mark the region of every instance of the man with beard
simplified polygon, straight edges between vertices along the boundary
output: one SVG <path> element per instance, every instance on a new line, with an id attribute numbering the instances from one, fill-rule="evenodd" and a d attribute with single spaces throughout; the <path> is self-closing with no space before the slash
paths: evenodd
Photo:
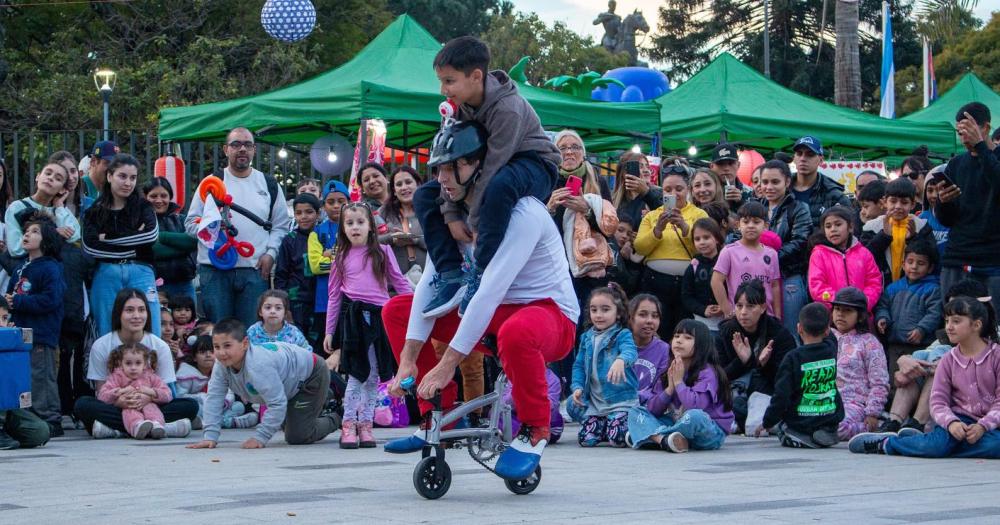
<path id="1" fill-rule="evenodd" d="M 248 326 L 257 320 L 257 299 L 269 286 L 270 276 L 281 241 L 289 232 L 291 220 L 283 197 L 275 181 L 251 166 L 256 147 L 252 133 L 247 128 L 235 128 L 228 135 L 223 149 L 229 164 L 219 175 L 224 181 L 227 193 L 232 196 L 233 201 L 261 219 L 272 222 L 269 231 L 240 213 L 231 213 L 231 222 L 238 232 L 237 240 L 252 244 L 256 250 L 251 257 L 239 257 L 234 268 L 223 271 L 210 263 L 208 248 L 202 243 L 198 244 L 198 273 L 200 281 L 202 306 L 206 317 L 215 322 L 228 317 L 236 317 Z M 196 191 L 185 223 L 188 234 L 195 236 L 206 204 Z"/>

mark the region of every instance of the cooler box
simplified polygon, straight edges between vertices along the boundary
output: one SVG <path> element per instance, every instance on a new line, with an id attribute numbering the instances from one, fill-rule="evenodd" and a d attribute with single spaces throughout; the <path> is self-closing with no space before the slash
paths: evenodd
<path id="1" fill-rule="evenodd" d="M 32 330 L 28 328 L 0 328 L 0 410 L 27 408 L 31 406 L 31 366 L 30 361 L 33 342 Z"/>

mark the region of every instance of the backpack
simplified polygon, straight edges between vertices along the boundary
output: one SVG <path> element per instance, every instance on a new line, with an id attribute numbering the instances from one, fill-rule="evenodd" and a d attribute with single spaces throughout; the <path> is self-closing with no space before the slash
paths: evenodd
<path id="1" fill-rule="evenodd" d="M 391 396 L 388 391 L 389 384 L 391 380 L 378 383 L 378 391 L 374 417 L 374 424 L 379 427 L 400 428 L 408 426 L 410 419 L 405 399 Z"/>
<path id="2" fill-rule="evenodd" d="M 282 192 L 275 178 L 271 175 L 261 172 L 265 179 L 267 190 L 270 197 L 269 214 L 265 221 L 260 221 L 264 224 L 262 226 L 264 230 L 270 232 L 272 227 L 272 215 L 274 206 L 279 196 Z M 224 181 L 224 168 L 218 168 L 211 174 Z"/>

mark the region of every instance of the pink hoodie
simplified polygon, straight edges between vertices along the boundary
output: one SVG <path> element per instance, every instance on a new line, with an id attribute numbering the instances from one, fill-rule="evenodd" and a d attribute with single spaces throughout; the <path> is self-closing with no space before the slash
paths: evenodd
<path id="1" fill-rule="evenodd" d="M 882 280 L 881 273 L 871 253 L 856 239 L 852 239 L 852 245 L 843 253 L 827 245 L 819 244 L 813 250 L 809 259 L 808 286 L 811 297 L 829 308 L 837 291 L 848 286 L 853 286 L 863 291 L 868 300 L 868 310 L 871 314 L 882 293 Z"/>

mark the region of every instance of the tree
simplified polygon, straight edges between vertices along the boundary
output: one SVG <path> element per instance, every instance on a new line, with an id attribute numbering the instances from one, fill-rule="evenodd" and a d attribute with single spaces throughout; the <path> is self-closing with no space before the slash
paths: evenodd
<path id="1" fill-rule="evenodd" d="M 575 75 L 590 71 L 602 73 L 610 69 L 627 66 L 629 59 L 625 54 L 614 55 L 595 43 L 592 38 L 580 36 L 558 21 L 550 28 L 534 13 L 514 13 L 509 9 L 493 18 L 488 29 L 481 37 L 490 45 L 493 58 L 493 67 L 508 69 L 518 62 L 523 56 L 531 56 L 532 60 L 526 71 L 529 82 L 534 85 L 542 85 L 545 80 L 562 75 Z"/>
<path id="2" fill-rule="evenodd" d="M 410 14 L 438 40 L 444 42 L 456 37 L 466 35 L 480 36 L 489 26 L 491 17 L 503 9 L 512 10 L 510 2 L 503 0 L 388 0 L 388 9 L 395 15 L 406 13 Z"/>
<path id="3" fill-rule="evenodd" d="M 920 34 L 928 38 L 935 46 L 942 47 L 955 41 L 969 31 L 977 29 L 983 24 L 972 12 L 978 3 L 978 0 L 923 0 L 918 11 L 918 30 Z"/>
<path id="4" fill-rule="evenodd" d="M 836 15 L 835 19 L 836 33 L 835 84 L 835 104 L 860 110 L 862 101 L 861 88 L 858 24 L 859 22 L 858 0 L 836 0 Z"/>

